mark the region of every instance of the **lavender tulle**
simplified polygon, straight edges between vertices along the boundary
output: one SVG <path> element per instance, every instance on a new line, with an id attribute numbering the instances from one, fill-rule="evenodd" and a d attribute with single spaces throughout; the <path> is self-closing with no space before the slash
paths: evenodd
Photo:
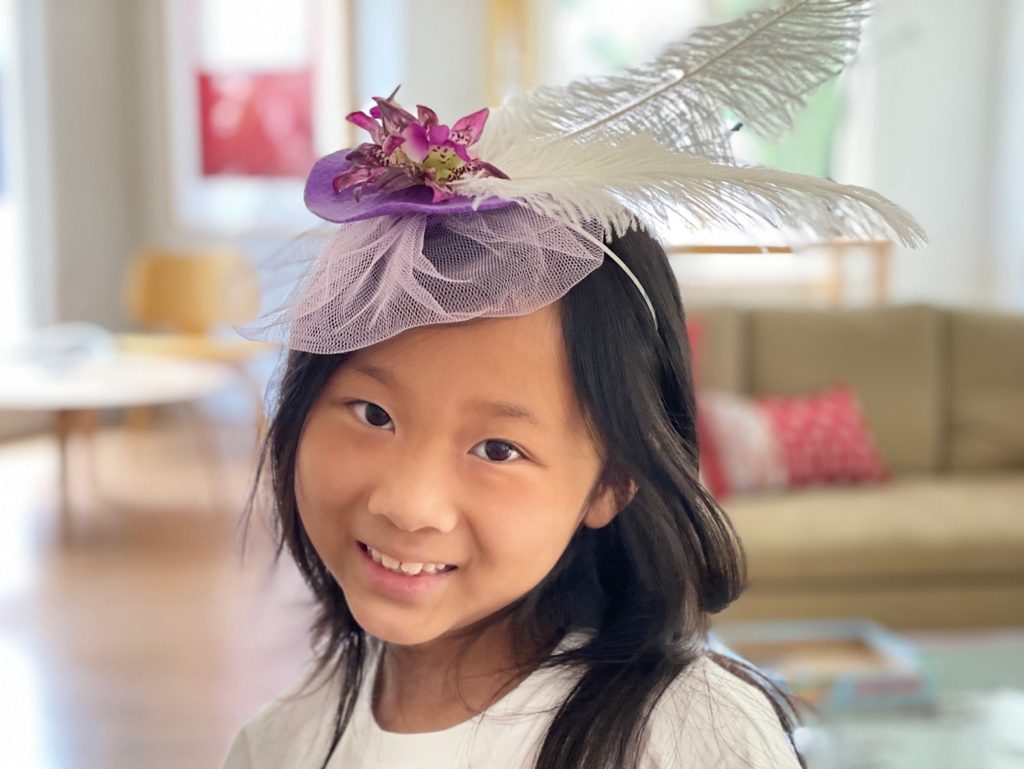
<path id="1" fill-rule="evenodd" d="M 364 348 L 415 327 L 460 322 L 476 318 L 525 315 L 558 300 L 604 261 L 602 248 L 565 224 L 516 205 L 491 210 L 445 215 L 413 214 L 387 215 L 353 221 L 336 228 L 325 241 L 305 253 L 300 249 L 263 274 L 269 288 L 291 285 L 285 296 L 255 321 L 237 330 L 246 338 L 283 343 L 290 349 L 322 354 L 340 353 Z M 600 240 L 603 234 L 596 224 L 588 233 Z"/>

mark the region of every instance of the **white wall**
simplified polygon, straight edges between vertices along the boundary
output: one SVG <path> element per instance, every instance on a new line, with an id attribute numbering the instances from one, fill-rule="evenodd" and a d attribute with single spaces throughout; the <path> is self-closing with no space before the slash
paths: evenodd
<path id="1" fill-rule="evenodd" d="M 1020 178 L 1024 173 L 1019 147 L 1012 162 L 1005 144 L 1020 141 L 1020 123 L 1000 125 L 1015 109 L 1019 115 L 1022 101 L 1019 63 L 1016 84 L 1010 85 L 1005 54 L 1021 58 L 1012 48 L 1024 45 L 1024 30 L 1006 27 L 1012 5 L 1020 16 L 1019 0 L 891 0 L 881 3 L 867 30 L 851 103 L 850 152 L 840 158 L 841 180 L 872 186 L 908 209 L 926 227 L 932 243 L 917 251 L 898 250 L 893 263 L 892 291 L 895 301 L 927 301 L 954 305 L 1013 306 L 1013 292 L 1004 290 L 1008 257 L 997 234 L 996 198 L 1020 194 Z M 1017 290 L 1016 308 L 1024 310 Z"/>
<path id="2" fill-rule="evenodd" d="M 1000 69 L 1005 75 L 997 101 L 997 108 L 994 118 L 997 150 L 993 164 L 994 168 L 993 221 L 991 247 L 994 259 L 990 282 L 993 301 L 1001 306 L 1024 310 L 1024 4 L 1018 0 L 1003 0 L 998 20 L 1002 43 L 999 47 Z"/>
<path id="3" fill-rule="evenodd" d="M 137 63 L 131 59 L 132 44 L 131 3 L 125 0 L 47 0 L 45 14 L 48 91 L 45 95 L 50 114 L 52 242 L 56 271 L 55 300 L 56 320 L 86 320 L 117 328 L 123 325 L 120 307 L 120 274 L 139 237 L 139 206 L 137 174 L 138 135 L 130 80 Z"/>
<path id="4" fill-rule="evenodd" d="M 365 103 L 371 96 L 386 96 L 397 85 L 402 85 L 399 99 L 408 109 L 419 103 L 431 106 L 444 121 L 454 122 L 457 118 L 476 110 L 486 103 L 484 75 L 484 51 L 488 3 L 481 0 L 446 0 L 443 4 L 413 0 L 356 0 L 358 58 L 364 68 L 359 78 L 358 96 Z"/>

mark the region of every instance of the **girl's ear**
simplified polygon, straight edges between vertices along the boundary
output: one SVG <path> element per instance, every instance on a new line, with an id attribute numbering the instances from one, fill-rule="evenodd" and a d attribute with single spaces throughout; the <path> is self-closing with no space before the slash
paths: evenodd
<path id="1" fill-rule="evenodd" d="M 605 484 L 591 502 L 584 517 L 583 523 L 590 528 L 597 529 L 602 528 L 610 523 L 621 510 L 631 502 L 637 491 L 637 484 L 630 478 L 627 489 Z"/>

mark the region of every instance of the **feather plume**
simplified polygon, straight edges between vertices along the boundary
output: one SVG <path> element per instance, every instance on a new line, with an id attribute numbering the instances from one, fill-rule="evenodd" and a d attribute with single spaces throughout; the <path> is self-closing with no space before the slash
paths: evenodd
<path id="1" fill-rule="evenodd" d="M 636 224 L 655 229 L 678 217 L 693 229 L 722 228 L 741 231 L 766 224 L 809 238 L 851 237 L 868 239 L 889 232 L 909 247 L 925 243 L 924 230 L 908 213 L 879 194 L 862 187 L 839 184 L 823 178 L 760 167 L 719 164 L 702 157 L 671 151 L 645 136 L 633 136 L 610 148 L 602 139 L 569 138 L 527 142 L 508 148 L 495 162 L 510 170 L 511 178 L 469 177 L 457 183 L 457 192 L 479 198 L 490 196 L 519 201 L 524 206 L 577 227 L 587 221 L 600 223 L 606 231 L 619 234 Z"/>
<path id="2" fill-rule="evenodd" d="M 643 131 L 666 147 L 731 162 L 730 129 L 723 110 L 728 110 L 754 131 L 772 138 L 791 126 L 792 116 L 812 91 L 839 72 L 855 51 L 869 0 L 792 0 L 781 7 L 752 12 L 732 22 L 700 28 L 689 37 L 671 45 L 652 61 L 614 76 L 582 80 L 559 87 L 543 87 L 515 97 L 493 112 L 477 150 L 487 159 L 504 145 L 532 137 L 604 138 L 611 141 Z"/>

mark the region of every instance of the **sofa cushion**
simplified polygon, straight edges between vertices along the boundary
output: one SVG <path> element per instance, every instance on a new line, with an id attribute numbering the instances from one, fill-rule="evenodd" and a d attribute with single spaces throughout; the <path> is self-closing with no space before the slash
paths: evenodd
<path id="1" fill-rule="evenodd" d="M 951 314 L 950 333 L 951 398 L 950 441 L 950 464 L 953 471 L 1024 467 L 1024 316 L 970 311 L 956 311 Z"/>
<path id="2" fill-rule="evenodd" d="M 945 464 L 944 332 L 943 311 L 920 306 L 828 310 L 756 310 L 750 312 L 750 389 L 758 395 L 793 395 L 811 392 L 838 383 L 848 383 L 857 393 L 865 409 L 868 423 L 889 468 L 897 473 L 938 471 Z"/>
<path id="3" fill-rule="evenodd" d="M 839 581 L 866 580 L 883 587 L 889 579 L 897 582 L 916 577 L 927 582 L 948 577 L 959 580 L 972 576 L 1008 574 L 1024 576 L 1024 471 L 1010 473 L 963 475 L 906 476 L 881 487 L 822 488 L 733 498 L 724 504 L 748 552 L 750 585 L 807 580 Z"/>

